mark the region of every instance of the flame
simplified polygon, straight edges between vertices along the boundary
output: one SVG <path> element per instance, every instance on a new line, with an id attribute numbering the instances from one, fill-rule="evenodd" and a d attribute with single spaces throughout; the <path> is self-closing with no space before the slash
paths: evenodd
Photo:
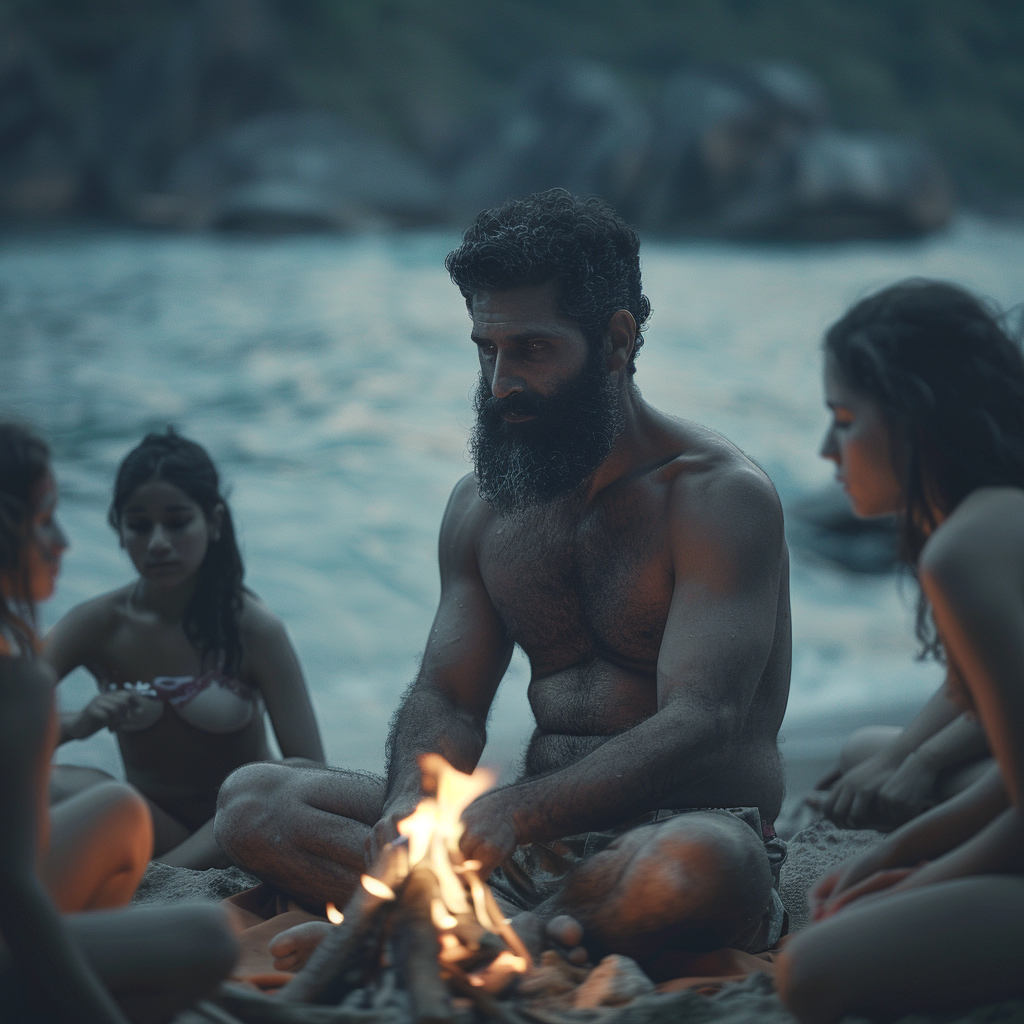
<path id="1" fill-rule="evenodd" d="M 396 899 L 396 894 L 387 884 L 372 876 L 365 874 L 361 876 L 361 883 L 367 892 L 382 899 L 391 900 Z"/>
<path id="2" fill-rule="evenodd" d="M 435 927 L 441 931 L 449 930 L 457 926 L 458 920 L 452 915 L 448 911 L 443 901 L 436 897 L 432 899 L 431 908 L 431 917 Z"/>
<path id="3" fill-rule="evenodd" d="M 340 925 L 344 919 L 344 914 L 338 910 L 336 906 L 331 902 L 326 902 L 326 915 L 329 921 L 334 925 Z"/>
<path id="4" fill-rule="evenodd" d="M 463 861 L 459 843 L 464 831 L 460 815 L 469 804 L 494 784 L 494 774 L 479 768 L 470 775 L 457 771 L 439 755 L 427 754 L 420 758 L 421 769 L 428 779 L 436 779 L 436 793 L 421 799 L 412 814 L 396 824 L 399 833 L 407 839 L 405 874 L 424 861 L 437 878 L 440 895 L 431 902 L 431 920 L 440 933 L 442 961 L 457 962 L 467 954 L 461 942 L 451 932 L 459 923 L 458 914 L 474 914 L 481 925 L 502 937 L 510 949 L 499 954 L 487 969 L 487 978 L 494 980 L 524 972 L 529 965 L 528 954 L 519 937 L 515 934 L 477 873 L 482 866 L 479 860 L 470 859 Z M 373 894 L 394 898 L 394 893 L 376 879 L 363 875 L 363 885 Z M 474 986 L 490 985 L 493 981 L 471 974 L 467 980 Z"/>

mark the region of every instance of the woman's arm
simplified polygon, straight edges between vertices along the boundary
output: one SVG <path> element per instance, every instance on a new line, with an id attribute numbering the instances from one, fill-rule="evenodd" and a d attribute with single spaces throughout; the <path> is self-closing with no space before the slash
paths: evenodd
<path id="1" fill-rule="evenodd" d="M 1014 805 L 1019 807 L 1024 791 L 1024 492 L 1016 488 L 989 488 L 971 493 L 930 539 L 922 555 L 918 573 L 933 610 L 940 636 L 972 699 Z"/>
<path id="2" fill-rule="evenodd" d="M 974 755 L 978 737 L 984 742 L 980 728 L 968 727 L 966 733 L 955 727 L 963 718 L 962 710 L 951 701 L 945 684 L 937 690 L 911 722 L 883 749 L 831 781 L 823 780 L 818 787 L 829 786 L 828 793 L 813 800 L 826 817 L 848 827 L 868 827 L 875 824 L 898 825 L 919 813 L 925 807 L 941 768 L 981 755 Z"/>
<path id="3" fill-rule="evenodd" d="M 112 595 L 105 595 L 77 606 L 64 615 L 43 639 L 41 656 L 54 670 L 59 681 L 80 666 L 95 663 L 101 645 L 110 628 L 110 602 Z M 140 698 L 132 691 L 120 690 L 100 694 L 81 710 L 59 713 L 60 730 L 58 744 L 87 738 L 103 728 L 114 730 L 140 705 Z"/>
<path id="4" fill-rule="evenodd" d="M 878 872 L 904 868 L 913 868 L 922 862 L 939 858 L 968 841 L 1007 809 L 1008 798 L 997 766 L 993 764 L 990 769 L 964 791 L 894 831 L 881 842 L 840 865 L 817 883 L 810 895 L 818 917 L 827 914 L 830 906 L 870 876 Z"/>
<path id="5" fill-rule="evenodd" d="M 242 626 L 245 660 L 262 693 L 278 744 L 284 757 L 299 757 L 323 763 L 325 758 L 318 725 L 299 661 L 282 622 L 254 598 L 246 597 Z"/>

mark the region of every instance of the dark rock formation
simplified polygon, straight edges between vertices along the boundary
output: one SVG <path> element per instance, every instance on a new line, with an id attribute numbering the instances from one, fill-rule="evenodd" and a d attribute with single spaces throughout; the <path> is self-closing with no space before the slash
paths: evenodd
<path id="1" fill-rule="evenodd" d="M 86 168 L 78 132 L 63 97 L 57 74 L 46 54 L 18 30 L 0 24 L 0 215 L 21 218 L 51 217 L 72 212 L 78 205 L 84 188 Z"/>
<path id="2" fill-rule="evenodd" d="M 638 222 L 653 230 L 744 237 L 819 239 L 914 236 L 943 227 L 953 211 L 951 182 L 934 156 L 924 147 L 911 141 L 847 134 L 827 128 L 827 104 L 817 84 L 800 70 L 784 65 L 760 65 L 745 69 L 685 69 L 667 84 L 656 118 L 655 140 L 643 173 L 644 189 L 636 204 Z"/>
<path id="3" fill-rule="evenodd" d="M 451 205 L 456 221 L 463 222 L 481 210 L 506 200 L 560 185 L 578 195 L 599 195 L 625 211 L 630 196 L 637 190 L 650 136 L 650 119 L 644 108 L 629 94 L 610 70 L 591 63 L 567 63 L 531 71 L 489 120 L 470 131 L 464 145 L 469 154 L 451 182 Z"/>
<path id="4" fill-rule="evenodd" d="M 214 141 L 184 154 L 169 172 L 163 194 L 149 197 L 148 215 L 151 222 L 193 228 L 229 228 L 270 231 L 334 229 L 339 230 L 434 223 L 442 219 L 441 200 L 437 185 L 422 163 L 381 140 L 364 137 L 335 114 L 288 112 L 256 117 L 237 126 Z"/>
<path id="5" fill-rule="evenodd" d="M 839 486 L 831 486 L 796 502 L 787 509 L 787 538 L 793 549 L 805 551 L 841 567 L 860 573 L 884 573 L 892 571 L 897 563 L 898 540 L 896 518 L 891 516 L 868 519 L 859 518 L 851 511 L 848 500 Z"/>
<path id="6" fill-rule="evenodd" d="M 135 42 L 111 68 L 102 89 L 97 111 L 99 151 L 96 159 L 111 211 L 132 220 L 146 222 L 163 220 L 161 204 L 150 199 L 165 192 L 167 175 L 182 153 L 221 137 L 247 118 L 295 106 L 278 43 L 280 32 L 261 0 L 208 0 L 165 32 Z"/>

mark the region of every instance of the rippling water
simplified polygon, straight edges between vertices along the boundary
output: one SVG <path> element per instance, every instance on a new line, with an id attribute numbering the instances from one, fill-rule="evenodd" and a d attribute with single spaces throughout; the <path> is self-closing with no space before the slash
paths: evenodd
<path id="1" fill-rule="evenodd" d="M 228 480 L 247 565 L 247 581 L 285 621 L 302 659 L 332 761 L 379 771 L 387 720 L 417 665 L 437 600 L 436 533 L 449 491 L 469 467 L 464 454 L 476 366 L 464 304 L 443 270 L 443 257 L 458 239 L 448 234 L 264 239 L 98 232 L 11 236 L 0 242 L 0 408 L 36 422 L 54 446 L 65 528 L 73 540 L 57 596 L 43 612 L 47 623 L 85 598 L 129 581 L 133 573 L 104 520 L 115 465 L 144 432 L 171 423 L 208 446 Z M 1024 231 L 965 220 L 947 235 L 920 243 L 757 248 L 698 242 L 644 246 L 644 280 L 654 311 L 636 378 L 646 398 L 672 414 L 699 420 L 733 439 L 768 471 L 786 503 L 823 484 L 832 474 L 815 453 L 825 422 L 819 385 L 821 331 L 853 300 L 875 287 L 912 274 L 956 279 L 1008 305 L 1024 299 Z M 882 711 L 922 700 L 939 679 L 937 668 L 914 663 L 909 596 L 901 601 L 893 578 L 857 578 L 796 558 L 793 569 L 794 674 L 787 730 L 827 732 L 827 719 L 843 712 Z M 529 732 L 526 659 L 516 656 L 500 692 L 491 723 L 490 761 L 509 765 Z M 62 748 L 60 759 L 113 767 L 118 756 L 107 733 Z M 66 707 L 81 705 L 95 690 L 82 671 L 61 687 Z"/>

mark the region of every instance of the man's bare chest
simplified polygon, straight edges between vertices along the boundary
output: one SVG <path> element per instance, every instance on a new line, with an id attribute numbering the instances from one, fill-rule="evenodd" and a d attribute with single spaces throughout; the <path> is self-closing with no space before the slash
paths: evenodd
<path id="1" fill-rule="evenodd" d="M 523 520 L 497 520 L 484 536 L 479 556 L 485 586 L 509 633 L 530 657 L 536 675 L 596 657 L 654 669 L 671 599 L 673 579 L 665 534 L 654 516 L 639 514 L 631 516 L 617 508 L 593 510 L 582 516 L 543 514 Z"/>

